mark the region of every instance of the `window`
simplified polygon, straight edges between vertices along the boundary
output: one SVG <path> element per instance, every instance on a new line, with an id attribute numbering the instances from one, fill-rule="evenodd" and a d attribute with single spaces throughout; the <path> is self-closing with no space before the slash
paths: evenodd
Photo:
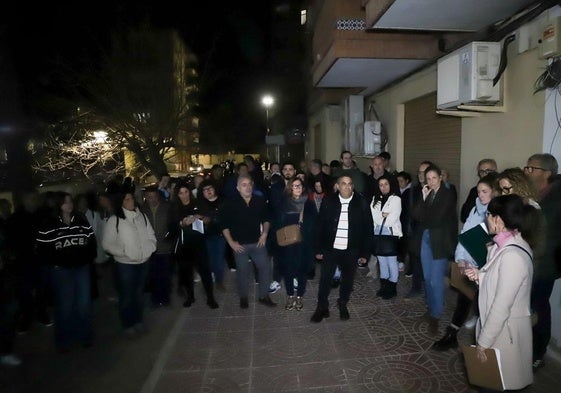
<path id="1" fill-rule="evenodd" d="M 305 10 L 301 10 L 301 22 L 300 20 L 301 25 L 305 25 L 307 21 L 307 11 Z"/>

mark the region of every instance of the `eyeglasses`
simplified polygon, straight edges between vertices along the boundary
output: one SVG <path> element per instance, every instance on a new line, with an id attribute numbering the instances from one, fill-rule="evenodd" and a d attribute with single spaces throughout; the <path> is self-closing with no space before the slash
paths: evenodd
<path id="1" fill-rule="evenodd" d="M 303 188 L 303 186 L 301 185 L 293 185 L 292 188 L 299 189 Z"/>
<path id="2" fill-rule="evenodd" d="M 505 194 L 509 194 L 510 192 L 514 187 L 512 186 L 508 187 L 501 187 L 502 193 Z"/>
<path id="3" fill-rule="evenodd" d="M 525 172 L 531 173 L 535 170 L 539 170 L 546 171 L 546 169 L 541 167 L 529 166 L 525 166 L 524 169 Z"/>
<path id="4" fill-rule="evenodd" d="M 494 173 L 497 172 L 493 169 L 480 169 L 479 171 L 478 169 L 478 174 L 481 175 L 486 175 L 490 173 Z"/>

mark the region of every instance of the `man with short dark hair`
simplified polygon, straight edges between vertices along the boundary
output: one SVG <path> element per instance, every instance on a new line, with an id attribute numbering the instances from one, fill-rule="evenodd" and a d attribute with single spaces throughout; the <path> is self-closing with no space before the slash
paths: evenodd
<path id="1" fill-rule="evenodd" d="M 291 162 L 284 162 L 281 167 L 282 181 L 275 182 L 271 187 L 269 201 L 273 219 L 272 222 L 272 229 L 274 234 L 280 227 L 280 222 L 277 221 L 280 216 L 280 208 L 286 184 L 296 176 L 296 170 L 295 165 Z M 273 257 L 273 280 L 270 285 L 270 292 L 275 293 L 281 289 L 281 282 L 283 274 L 279 260 L 279 250 L 275 238 L 269 238 L 268 247 Z"/>
<path id="2" fill-rule="evenodd" d="M 161 192 L 163 196 L 165 201 L 169 201 L 171 196 L 170 180 L 171 178 L 169 174 L 170 173 L 164 173 L 159 176 L 158 188 Z"/>
<path id="3" fill-rule="evenodd" d="M 538 200 L 547 224 L 547 230 L 545 234 L 545 253 L 542 260 L 535 267 L 532 286 L 531 299 L 531 306 L 537 317 L 537 322 L 533 327 L 533 369 L 537 370 L 545 365 L 543 358 L 546 352 L 551 336 L 551 309 L 549 300 L 552 292 L 555 280 L 561 276 L 559 269 L 561 262 L 561 177 L 558 173 L 558 161 L 550 154 L 534 154 L 527 160 L 527 164 L 524 168 L 524 172 L 533 185 L 538 194 Z"/>
<path id="4" fill-rule="evenodd" d="M 370 242 L 373 232 L 373 224 L 372 215 L 367 201 L 359 194 L 354 191 L 352 178 L 346 174 L 339 177 L 336 185 L 338 192 L 324 197 L 315 225 L 314 233 L 316 237 L 314 243 L 317 259 L 322 260 L 317 307 L 311 318 L 311 322 L 318 323 L 329 316 L 329 303 L 328 299 L 334 274 L 337 267 L 341 269 L 341 277 L 338 304 L 341 320 L 348 320 L 350 316 L 347 306 L 353 288 L 354 278 L 357 268 L 357 261 L 365 263 L 370 255 Z"/>
<path id="5" fill-rule="evenodd" d="M 366 187 L 365 182 L 366 174 L 361 171 L 356 167 L 354 162 L 352 158 L 352 154 L 349 150 L 345 150 L 340 154 L 341 162 L 341 167 L 337 169 L 332 172 L 332 177 L 337 179 L 341 176 L 346 175 L 351 177 L 353 182 L 353 190 L 361 194 L 364 194 Z"/>
<path id="6" fill-rule="evenodd" d="M 217 164 L 215 164 L 211 167 L 211 171 L 210 178 L 213 182 L 216 194 L 219 196 L 223 196 L 224 180 L 224 169 L 221 165 Z"/>

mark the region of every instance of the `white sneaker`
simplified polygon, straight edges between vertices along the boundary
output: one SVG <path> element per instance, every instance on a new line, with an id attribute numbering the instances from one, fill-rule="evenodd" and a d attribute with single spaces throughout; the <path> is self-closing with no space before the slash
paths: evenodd
<path id="1" fill-rule="evenodd" d="M 298 281 L 295 277 L 293 280 L 293 285 L 294 289 L 297 289 L 298 287 Z"/>
<path id="2" fill-rule="evenodd" d="M 477 322 L 478 317 L 476 316 L 472 316 L 470 319 L 465 322 L 463 326 L 467 329 L 473 329 L 475 326 Z"/>
<path id="3" fill-rule="evenodd" d="M 7 354 L 9 355 L 4 355 L 0 356 L 0 364 L 6 366 L 17 366 L 21 365 L 22 362 L 20 358 L 13 354 Z"/>
<path id="4" fill-rule="evenodd" d="M 274 282 L 271 282 L 269 290 L 270 293 L 275 293 L 281 289 L 281 285 L 276 281 L 272 281 Z"/>

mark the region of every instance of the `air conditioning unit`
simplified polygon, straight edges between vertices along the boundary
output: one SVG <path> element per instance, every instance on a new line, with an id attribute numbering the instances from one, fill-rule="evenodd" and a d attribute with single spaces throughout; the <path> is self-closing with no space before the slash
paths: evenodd
<path id="1" fill-rule="evenodd" d="M 501 50 L 501 44 L 497 42 L 479 42 L 475 41 L 439 59 L 437 63 L 437 109 L 448 109 L 455 108 L 460 105 L 496 105 L 500 100 L 500 82 L 493 86 L 493 80 L 497 74 L 499 69 Z"/>
<path id="2" fill-rule="evenodd" d="M 364 97 L 359 95 L 348 95 L 344 102 L 344 142 L 345 144 L 344 149 L 351 151 L 353 154 L 360 153 L 363 147 L 362 144 L 362 134 L 364 118 Z"/>
<path id="3" fill-rule="evenodd" d="M 364 155 L 373 155 L 377 154 L 381 152 L 382 130 L 380 121 L 366 121 L 364 124 L 364 139 Z"/>

